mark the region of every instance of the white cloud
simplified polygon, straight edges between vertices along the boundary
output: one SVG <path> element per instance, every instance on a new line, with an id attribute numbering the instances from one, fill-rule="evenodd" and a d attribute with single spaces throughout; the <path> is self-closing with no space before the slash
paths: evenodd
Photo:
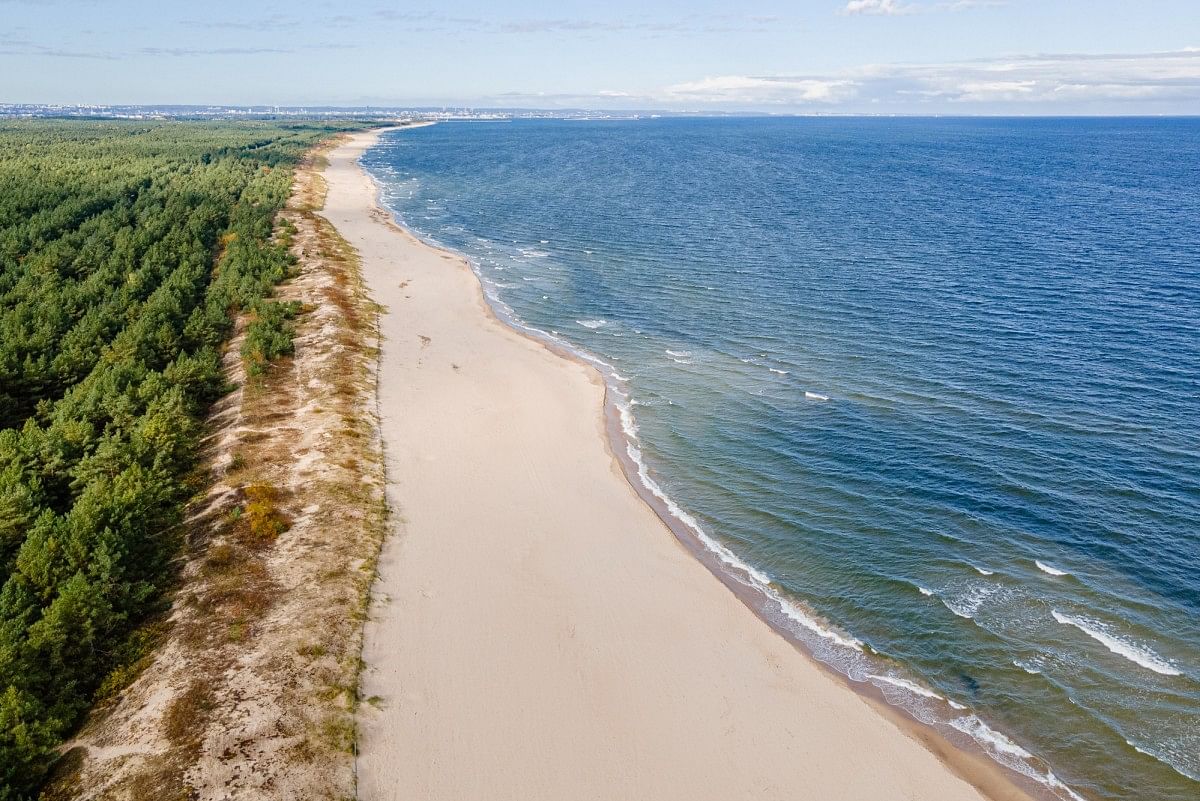
<path id="1" fill-rule="evenodd" d="M 847 79 L 822 79 L 798 77 L 718 76 L 669 86 L 661 93 L 665 98 L 677 101 L 717 104 L 722 103 L 753 103 L 765 105 L 822 103 L 830 103 L 850 97 L 855 91 L 855 82 Z"/>
<path id="2" fill-rule="evenodd" d="M 843 10 L 844 15 L 897 15 L 911 13 L 915 6 L 901 4 L 893 0 L 849 0 Z"/>
<path id="3" fill-rule="evenodd" d="M 1006 4 L 1001 0 L 949 0 L 932 4 L 912 3 L 903 3 L 898 0 L 849 0 L 840 13 L 847 15 L 897 16 L 936 11 L 959 11 L 974 8 L 1000 6 Z"/>
<path id="4" fill-rule="evenodd" d="M 1131 101 L 1171 103 L 1177 111 L 1200 113 L 1200 50 L 1190 48 L 1185 50 L 1135 54 L 1044 54 L 998 59 L 926 64 L 872 64 L 828 74 L 755 76 L 737 75 L 712 76 L 676 84 L 632 98 L 669 107 L 814 111 L 887 111 L 954 113 L 1002 112 L 1008 109 L 1052 113 L 1065 104 L 1107 104 L 1105 114 Z"/>

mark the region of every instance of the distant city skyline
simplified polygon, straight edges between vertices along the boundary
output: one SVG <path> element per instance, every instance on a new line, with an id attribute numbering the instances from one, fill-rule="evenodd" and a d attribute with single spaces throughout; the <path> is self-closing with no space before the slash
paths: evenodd
<path id="1" fill-rule="evenodd" d="M 1004 114 L 1200 114 L 1200 11 L 1193 0 L 1144 3 L 1010 0 L 839 0 L 720 2 L 558 2 L 551 11 L 531 0 L 492 3 L 458 0 L 429 4 L 297 2 L 175 4 L 87 0 L 0 0 L 0 103 L 28 103 L 441 106 L 800 113 Z"/>

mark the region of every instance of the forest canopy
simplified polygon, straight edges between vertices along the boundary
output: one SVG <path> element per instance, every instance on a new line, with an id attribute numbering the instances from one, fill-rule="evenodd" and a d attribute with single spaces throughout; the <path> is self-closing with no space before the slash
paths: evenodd
<path id="1" fill-rule="evenodd" d="M 60 744 L 78 724 L 137 626 L 161 608 L 178 548 L 182 505 L 196 488 L 190 485 L 202 419 L 209 405 L 226 389 L 219 356 L 240 311 L 253 310 L 258 319 L 284 319 L 267 298 L 292 264 L 285 247 L 273 240 L 274 217 L 289 195 L 292 168 L 312 145 L 341 127 L 314 123 L 85 121 L 0 121 L 0 801 L 34 796 Z M 274 353 L 287 352 L 286 326 L 269 335 Z"/>

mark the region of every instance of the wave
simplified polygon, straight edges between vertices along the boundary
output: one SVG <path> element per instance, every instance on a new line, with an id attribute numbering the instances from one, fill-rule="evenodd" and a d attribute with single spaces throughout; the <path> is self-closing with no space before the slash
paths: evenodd
<path id="1" fill-rule="evenodd" d="M 944 606 L 956 615 L 965 619 L 973 620 L 974 614 L 974 609 L 968 609 L 954 602 L 943 599 L 941 600 Z"/>
<path id="2" fill-rule="evenodd" d="M 742 560 L 729 549 L 708 535 L 693 516 L 679 506 L 653 479 L 637 445 L 637 426 L 629 406 L 620 403 L 618 410 L 623 432 L 626 437 L 626 452 L 635 466 L 641 484 L 664 505 L 669 513 L 688 528 L 704 547 L 737 575 L 746 577 L 745 583 L 771 600 L 786 618 L 827 641 L 860 652 L 864 649 L 863 643 L 850 635 L 839 632 L 821 622 L 773 588 L 770 576 Z"/>
<path id="3" fill-rule="evenodd" d="M 863 668 L 871 664 L 864 652 L 872 649 L 851 635 L 838 630 L 784 595 L 769 575 L 742 560 L 729 549 L 709 536 L 694 517 L 674 502 L 650 475 L 637 443 L 637 427 L 630 406 L 638 402 L 614 392 L 621 427 L 626 436 L 625 448 L 641 486 L 662 504 L 668 514 L 686 526 L 704 550 L 729 569 L 723 573 L 761 594 L 786 620 L 796 625 L 790 627 L 808 646 L 810 653 L 853 679 L 862 681 Z M 1005 755 L 1000 761 L 1028 776 L 1079 801 L 1084 801 L 1059 782 L 1052 773 L 1040 773 L 1032 764 L 1022 763 L 1018 755 L 1029 753 L 1001 734 L 994 732 L 970 713 L 964 720 L 975 718 L 979 725 L 959 724 L 954 729 L 969 732 L 987 753 Z M 917 683 L 891 676 L 868 674 L 874 679 L 918 697 L 942 697 Z M 494 294 L 487 297 L 506 313 L 501 315 L 509 323 L 536 336 L 545 337 L 545 332 L 522 323 L 515 313 Z M 954 726 L 941 716 L 935 722 L 917 714 L 911 705 L 919 709 L 923 702 L 911 697 L 907 703 L 891 701 L 926 722 Z M 558 337 L 558 332 L 552 330 L 549 338 L 593 363 L 606 365 Z M 607 320 L 576 320 L 581 327 L 593 329 L 607 325 Z M 984 600 L 968 597 L 960 609 L 973 612 Z M 816 401 L 828 401 L 828 396 L 806 391 L 803 397 Z M 966 707 L 950 699 L 943 699 L 953 710 L 964 711 Z M 824 645 L 815 648 L 809 634 L 816 635 Z M 690 352 L 668 352 L 668 356 L 690 357 Z M 933 596 L 933 591 L 917 586 L 922 595 Z M 608 364 L 605 373 L 618 380 Z M 990 571 L 978 570 L 982 575 L 991 575 Z"/>
<path id="4" fill-rule="evenodd" d="M 970 737 L 997 761 L 1038 782 L 1060 795 L 1064 794 L 1072 801 L 1087 801 L 1083 797 L 1076 793 L 1049 770 L 1043 773 L 1034 768 L 1031 760 L 1033 755 L 1003 734 L 991 728 L 977 715 L 972 714 L 950 720 L 948 725 Z"/>
<path id="5" fill-rule="evenodd" d="M 975 714 L 950 720 L 950 725 L 975 739 L 982 744 L 986 744 L 990 749 L 1002 754 L 1028 759 L 1032 754 L 1001 733 L 994 730 Z"/>
<path id="6" fill-rule="evenodd" d="M 693 363 L 690 358 L 692 355 L 690 351 L 675 351 L 668 349 L 664 351 L 672 361 L 677 364 L 682 364 L 689 365 Z"/>
<path id="7" fill-rule="evenodd" d="M 868 674 L 866 678 L 880 681 L 890 685 L 904 689 L 916 695 L 939 700 L 946 700 L 943 696 L 916 683 L 903 678 L 874 674 Z"/>
<path id="8" fill-rule="evenodd" d="M 921 594 L 928 597 L 934 595 L 933 591 L 922 586 L 918 585 L 916 587 Z"/>
<path id="9" fill-rule="evenodd" d="M 981 575 L 985 576 L 989 576 L 994 575 L 994 571 L 990 570 L 974 565 L 972 565 L 973 569 L 977 571 Z"/>
<path id="10" fill-rule="evenodd" d="M 972 620 L 986 601 L 997 592 L 998 588 L 993 585 L 981 584 L 974 584 L 961 596 L 949 598 L 941 598 L 942 603 L 957 616 Z"/>
<path id="11" fill-rule="evenodd" d="M 775 373 L 781 375 L 788 375 L 790 371 L 773 368 L 768 368 L 770 372 Z"/>
<path id="12" fill-rule="evenodd" d="M 1052 615 L 1058 623 L 1075 627 L 1102 644 L 1110 651 L 1127 659 L 1145 668 L 1166 676 L 1181 676 L 1181 671 L 1147 647 L 1137 643 L 1110 633 L 1104 630 L 1104 624 L 1095 621 L 1063 614 L 1056 610 L 1052 610 Z"/>
<path id="13" fill-rule="evenodd" d="M 1180 767 L 1170 760 L 1155 752 L 1140 746 L 1128 738 L 1124 741 L 1136 751 L 1141 754 L 1148 756 L 1169 767 L 1181 775 L 1195 781 L 1200 781 L 1200 775 L 1194 774 Z"/>
<path id="14" fill-rule="evenodd" d="M 1035 560 L 1035 565 L 1042 571 L 1052 576 L 1064 576 L 1069 574 L 1067 572 L 1046 564 L 1038 560 Z"/>

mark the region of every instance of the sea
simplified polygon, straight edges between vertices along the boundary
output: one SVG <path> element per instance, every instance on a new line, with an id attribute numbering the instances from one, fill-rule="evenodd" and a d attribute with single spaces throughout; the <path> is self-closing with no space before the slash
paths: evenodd
<path id="1" fill-rule="evenodd" d="M 607 377 L 633 479 L 810 655 L 967 749 L 981 750 L 1050 797 L 1096 801 L 1196 801 L 1200 796 L 1200 119 L 800 118 L 664 118 L 448 123 L 387 133 L 362 158 L 394 216 L 423 239 L 467 256 L 498 315 L 593 362 Z"/>

